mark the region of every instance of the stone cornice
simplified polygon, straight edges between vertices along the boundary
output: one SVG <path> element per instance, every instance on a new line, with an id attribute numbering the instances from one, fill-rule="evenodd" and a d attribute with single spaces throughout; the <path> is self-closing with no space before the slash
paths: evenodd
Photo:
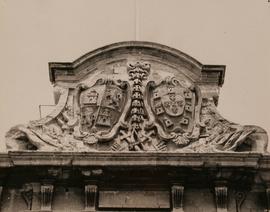
<path id="1" fill-rule="evenodd" d="M 250 153 L 175 153 L 171 152 L 163 153 L 150 152 L 146 153 L 128 152 L 120 152 L 116 153 L 112 152 L 83 152 L 79 153 L 71 152 L 53 152 L 13 151 L 6 153 L 0 153 L 0 168 L 4 168 L 20 166 L 100 166 L 98 167 L 107 166 L 130 166 L 137 167 L 135 166 L 146 167 L 150 166 L 153 167 L 165 166 L 178 167 L 200 167 L 202 168 L 207 167 L 211 168 L 220 167 L 232 167 L 230 168 L 238 167 L 258 169 L 270 169 L 270 154 Z"/>

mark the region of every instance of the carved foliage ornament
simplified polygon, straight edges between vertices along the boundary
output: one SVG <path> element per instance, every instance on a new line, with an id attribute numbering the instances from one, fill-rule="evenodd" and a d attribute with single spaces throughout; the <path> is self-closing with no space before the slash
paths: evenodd
<path id="1" fill-rule="evenodd" d="M 202 97 L 199 86 L 186 79 L 170 74 L 157 81 L 153 81 L 151 64 L 143 61 L 128 63 L 125 73 L 127 77 L 121 79 L 108 74 L 108 79 L 101 78 L 92 83 L 78 84 L 75 89 L 59 88 L 61 96 L 55 109 L 50 115 L 37 121 L 33 121 L 26 125 L 15 126 L 6 134 L 6 141 L 8 149 L 19 150 L 92 151 L 168 151 L 191 152 L 248 151 L 252 150 L 264 152 L 266 145 L 265 133 L 258 127 L 243 126 L 235 124 L 224 119 L 218 112 L 214 103 L 213 97 Z"/>

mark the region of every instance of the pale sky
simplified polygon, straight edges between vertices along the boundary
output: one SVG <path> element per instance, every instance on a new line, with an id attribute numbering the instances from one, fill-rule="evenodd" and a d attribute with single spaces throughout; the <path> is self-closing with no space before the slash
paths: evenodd
<path id="1" fill-rule="evenodd" d="M 221 91 L 218 109 L 225 118 L 237 123 L 261 126 L 270 133 L 270 3 L 266 0 L 195 0 L 137 0 L 137 12 L 135 17 L 135 0 L 40 0 L 0 0 L 0 57 L 1 67 L 0 90 L 0 150 L 4 150 L 4 134 L 11 127 L 17 124 L 22 124 L 39 118 L 38 104 L 53 104 L 53 94 L 48 72 L 48 62 L 69 62 L 92 50 L 111 43 L 136 39 L 137 33 L 137 40 L 157 42 L 180 50 L 195 58 L 204 64 L 218 64 L 227 66 L 224 85 Z"/>

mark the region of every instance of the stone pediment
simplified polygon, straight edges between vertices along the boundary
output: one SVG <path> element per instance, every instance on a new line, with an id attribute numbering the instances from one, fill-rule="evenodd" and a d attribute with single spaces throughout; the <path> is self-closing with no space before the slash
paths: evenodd
<path id="1" fill-rule="evenodd" d="M 146 42 L 131 41 L 129 42 L 122 42 L 113 44 L 97 49 L 86 54 L 71 63 L 59 63 L 53 62 L 49 63 L 50 79 L 52 83 L 59 82 L 80 82 L 97 70 L 102 73 L 111 69 L 115 68 L 115 66 L 121 67 L 125 67 L 128 60 L 141 60 L 152 62 L 152 66 L 159 66 L 156 71 L 162 68 L 170 67 L 185 75 L 194 82 L 199 83 L 206 83 L 210 82 L 222 85 L 224 81 L 225 66 L 221 65 L 203 65 L 198 61 L 190 56 L 178 50 L 156 43 Z"/>
<path id="2" fill-rule="evenodd" d="M 235 152 L 248 151 L 265 152 L 267 144 L 267 133 L 258 126 L 244 126 L 233 123 L 222 117 L 217 110 L 219 91 L 224 81 L 225 65 L 203 65 L 193 58 L 175 49 L 155 43 L 134 41 L 113 44 L 93 51 L 83 56 L 71 63 L 49 63 L 50 79 L 54 85 L 56 105 L 55 110 L 47 116 L 37 121 L 32 121 L 28 124 L 15 126 L 6 134 L 6 142 L 9 150 L 72 151 L 145 151 L 206 152 Z"/>

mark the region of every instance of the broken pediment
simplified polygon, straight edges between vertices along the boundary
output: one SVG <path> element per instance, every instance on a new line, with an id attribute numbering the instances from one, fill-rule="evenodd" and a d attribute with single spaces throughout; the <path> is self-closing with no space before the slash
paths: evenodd
<path id="1" fill-rule="evenodd" d="M 230 152 L 235 151 L 239 152 L 248 151 L 265 152 L 267 145 L 267 133 L 258 126 L 242 126 L 231 122 L 223 118 L 217 110 L 219 90 L 224 80 L 225 66 L 219 65 L 203 65 L 193 58 L 177 50 L 156 43 L 132 41 L 113 44 L 93 51 L 83 56 L 71 63 L 49 63 L 50 79 L 55 88 L 55 97 L 56 105 L 53 112 L 40 120 L 31 121 L 26 125 L 19 125 L 12 128 L 6 133 L 6 142 L 8 150 L 70 151 L 165 151 L 188 152 Z"/>

